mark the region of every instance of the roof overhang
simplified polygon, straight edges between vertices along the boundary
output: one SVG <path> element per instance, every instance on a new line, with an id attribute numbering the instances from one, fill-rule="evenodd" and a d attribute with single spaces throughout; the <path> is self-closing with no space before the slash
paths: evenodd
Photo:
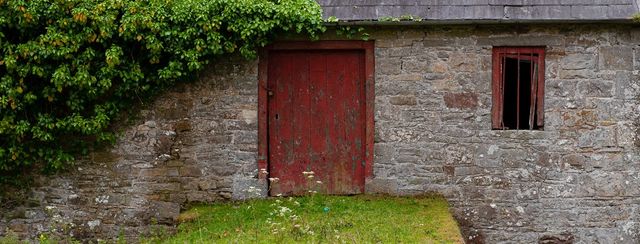
<path id="1" fill-rule="evenodd" d="M 356 20 L 332 22 L 325 22 L 324 26 L 413 26 L 446 25 L 471 25 L 484 24 L 488 25 L 503 24 L 635 24 L 637 23 L 630 19 L 619 19 L 597 20 L 578 20 L 574 19 L 566 20 L 494 20 L 488 20 L 484 19 L 480 20 L 467 20 L 469 19 L 459 20 L 454 19 L 450 20 L 441 20 L 401 21 L 389 21 L 367 20 Z"/>

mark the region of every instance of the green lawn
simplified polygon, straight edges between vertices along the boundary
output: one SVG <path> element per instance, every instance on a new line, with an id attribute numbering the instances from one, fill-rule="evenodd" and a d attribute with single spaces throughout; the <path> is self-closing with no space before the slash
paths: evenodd
<path id="1" fill-rule="evenodd" d="M 180 219 L 183 223 L 179 227 L 177 234 L 166 239 L 146 239 L 148 243 L 292 243 L 296 242 L 311 243 L 399 243 L 463 243 L 457 224 L 449 212 L 447 200 L 438 196 L 411 197 L 365 196 L 335 196 L 313 195 L 313 196 L 290 198 L 275 198 L 195 207 L 181 214 Z"/>

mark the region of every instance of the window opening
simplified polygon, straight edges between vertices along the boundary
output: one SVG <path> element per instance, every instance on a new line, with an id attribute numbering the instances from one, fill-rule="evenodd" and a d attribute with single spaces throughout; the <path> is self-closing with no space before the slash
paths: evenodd
<path id="1" fill-rule="evenodd" d="M 543 84 L 544 48 L 524 48 L 502 47 L 494 47 L 493 87 L 493 110 L 492 108 L 493 129 L 512 130 L 541 130 L 543 127 Z"/>

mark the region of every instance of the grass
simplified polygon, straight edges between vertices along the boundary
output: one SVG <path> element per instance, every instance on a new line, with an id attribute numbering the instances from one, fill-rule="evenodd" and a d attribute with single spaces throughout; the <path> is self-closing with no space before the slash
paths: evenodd
<path id="1" fill-rule="evenodd" d="M 287 198 L 274 198 L 263 200 L 255 200 L 195 207 L 181 214 L 179 220 L 183 222 L 179 225 L 177 234 L 166 239 L 154 238 L 145 240 L 148 243 L 320 243 L 463 243 L 457 224 L 449 212 L 447 200 L 438 196 L 427 196 L 410 198 L 406 197 L 372 196 L 334 196 L 314 195 L 305 197 Z"/>

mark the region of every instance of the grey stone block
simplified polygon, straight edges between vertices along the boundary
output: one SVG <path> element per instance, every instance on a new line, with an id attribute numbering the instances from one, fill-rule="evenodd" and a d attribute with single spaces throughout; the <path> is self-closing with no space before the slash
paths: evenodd
<path id="1" fill-rule="evenodd" d="M 382 194 L 397 195 L 398 193 L 399 186 L 398 185 L 398 180 L 396 179 L 388 178 L 390 179 L 378 178 L 373 178 L 375 179 L 370 179 L 366 181 L 365 188 L 366 193 L 371 194 Z"/>
<path id="2" fill-rule="evenodd" d="M 633 67 L 633 48 L 626 46 L 609 46 L 607 47 L 601 47 L 599 50 L 599 68 L 603 70 L 631 70 Z"/>
<path id="3" fill-rule="evenodd" d="M 240 200 L 256 198 L 265 198 L 268 194 L 267 184 L 266 180 L 259 180 L 255 178 L 240 175 L 236 175 L 233 177 L 232 190 L 232 199 Z"/>
<path id="4" fill-rule="evenodd" d="M 618 71 L 620 72 L 616 72 L 615 83 L 615 94 L 617 99 L 626 99 L 624 100 L 634 99 L 640 92 L 640 84 L 639 77 L 630 73 L 631 72 Z"/>
<path id="5" fill-rule="evenodd" d="M 523 36 L 512 36 L 479 37 L 477 40 L 477 45 L 480 46 L 548 46 L 560 46 L 564 45 L 565 39 L 560 36 L 552 35 L 545 35 Z"/>
<path id="6" fill-rule="evenodd" d="M 560 70 L 559 73 L 559 77 L 562 79 L 592 79 L 596 78 L 596 73 L 592 70 L 587 69 L 584 69 L 580 70 Z"/>
<path id="7" fill-rule="evenodd" d="M 592 80 L 586 80 L 577 82 L 577 90 L 579 94 L 588 97 L 612 97 L 614 92 L 613 88 L 614 84 L 612 81 Z"/>
<path id="8" fill-rule="evenodd" d="M 568 70 L 572 70 L 591 69 L 595 68 L 595 64 L 598 57 L 592 54 L 569 54 L 561 58 L 560 64 L 560 68 Z"/>
<path id="9" fill-rule="evenodd" d="M 155 201 L 151 203 L 151 212 L 153 213 L 153 217 L 158 223 L 163 224 L 170 224 L 174 223 L 180 213 L 180 204 L 171 202 Z"/>
<path id="10" fill-rule="evenodd" d="M 611 147 L 616 146 L 615 130 L 611 128 L 598 128 L 598 129 L 586 131 L 583 131 L 578 139 L 578 146 L 582 148 L 592 148 Z"/>

